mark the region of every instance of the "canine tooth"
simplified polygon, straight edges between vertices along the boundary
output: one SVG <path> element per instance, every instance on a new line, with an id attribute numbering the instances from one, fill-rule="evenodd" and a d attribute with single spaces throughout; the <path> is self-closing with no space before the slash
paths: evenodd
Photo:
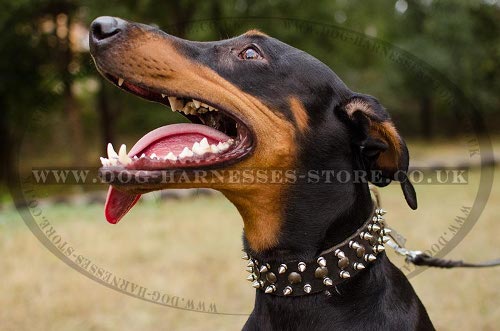
<path id="1" fill-rule="evenodd" d="M 194 155 L 192 151 L 187 147 L 186 146 L 180 154 L 179 153 L 179 158 L 192 157 Z"/>
<path id="2" fill-rule="evenodd" d="M 118 81 L 118 86 L 122 86 L 122 85 L 124 81 L 124 79 L 123 78 L 119 78 Z"/>
<path id="3" fill-rule="evenodd" d="M 108 157 L 109 159 L 114 158 L 118 158 L 118 155 L 114 149 L 112 144 L 110 143 L 108 143 L 107 149 Z"/>
<path id="4" fill-rule="evenodd" d="M 205 148 L 208 147 L 209 147 L 209 145 L 208 141 L 206 137 L 204 137 L 200 142 L 200 146 Z"/>
<path id="5" fill-rule="evenodd" d="M 124 144 L 122 144 L 119 150 L 119 159 L 120 163 L 125 164 L 125 165 L 130 163 L 132 161 L 128 156 L 126 152 L 126 145 Z"/>
<path id="6" fill-rule="evenodd" d="M 169 160 L 176 161 L 177 159 L 177 157 L 171 152 L 169 152 L 164 158 L 165 160 Z"/>
<path id="7" fill-rule="evenodd" d="M 197 100 L 193 99 L 193 103 L 196 108 L 200 108 L 201 102 Z"/>

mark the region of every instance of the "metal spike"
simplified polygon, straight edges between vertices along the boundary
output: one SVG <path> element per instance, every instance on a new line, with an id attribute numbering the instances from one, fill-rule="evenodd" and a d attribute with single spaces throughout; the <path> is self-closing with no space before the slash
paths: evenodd
<path id="1" fill-rule="evenodd" d="M 289 286 L 288 286 L 283 290 L 283 294 L 286 296 L 290 295 L 292 292 L 293 291 L 291 287 Z"/>
<path id="2" fill-rule="evenodd" d="M 350 278 L 350 273 L 347 271 L 341 271 L 340 273 L 340 277 L 346 279 L 346 278 Z"/>
<path id="3" fill-rule="evenodd" d="M 247 267 L 246 270 L 247 272 L 252 273 L 254 272 L 254 268 L 252 267 Z"/>
<path id="4" fill-rule="evenodd" d="M 374 247 L 374 251 L 377 253 L 381 252 L 385 250 L 385 247 L 382 245 L 378 245 Z"/>
<path id="5" fill-rule="evenodd" d="M 248 281 L 252 281 L 252 282 L 256 280 L 256 276 L 252 274 L 251 274 L 246 278 Z"/>
<path id="6" fill-rule="evenodd" d="M 261 283 L 260 282 L 256 280 L 256 282 L 255 280 L 252 284 L 252 288 L 253 287 L 257 289 L 261 287 Z"/>
<path id="7" fill-rule="evenodd" d="M 377 224 L 372 224 L 368 225 L 368 230 L 371 232 L 377 232 L 381 230 L 381 227 Z"/>
<path id="8" fill-rule="evenodd" d="M 309 284 L 305 284 L 303 288 L 304 292 L 306 293 L 310 293 L 312 289 L 311 285 Z"/>
<path id="9" fill-rule="evenodd" d="M 382 242 L 385 243 L 386 243 L 391 240 L 391 238 L 387 236 L 382 236 L 384 237 L 380 237 L 382 238 Z"/>
<path id="10" fill-rule="evenodd" d="M 381 208 L 377 209 L 376 210 L 376 214 L 380 215 L 384 215 L 388 212 L 387 211 Z"/>
<path id="11" fill-rule="evenodd" d="M 245 253 L 241 258 L 244 260 L 249 260 L 249 258 L 250 258 L 248 254 Z"/>
<path id="12" fill-rule="evenodd" d="M 322 267 L 325 267 L 327 263 L 325 258 L 324 257 L 320 257 L 317 259 L 317 263 Z"/>
<path id="13" fill-rule="evenodd" d="M 353 249 L 357 249 L 362 247 L 358 242 L 352 241 L 349 243 L 349 247 Z"/>
<path id="14" fill-rule="evenodd" d="M 274 285 L 270 285 L 266 287 L 265 292 L 266 293 L 272 293 L 276 291 L 276 287 Z"/>
<path id="15" fill-rule="evenodd" d="M 340 259 L 345 258 L 345 253 L 339 249 L 337 249 L 334 253 L 334 255 Z"/>
<path id="16" fill-rule="evenodd" d="M 361 270 L 365 269 L 365 266 L 361 263 L 353 263 L 355 264 L 353 266 L 355 270 Z"/>
<path id="17" fill-rule="evenodd" d="M 268 267 L 266 265 L 262 265 L 259 270 L 260 273 L 264 273 L 268 271 Z"/>
<path id="18" fill-rule="evenodd" d="M 287 266 L 285 264 L 281 264 L 278 269 L 278 273 L 281 274 L 285 273 L 287 269 Z"/>
<path id="19" fill-rule="evenodd" d="M 361 238 L 366 240 L 370 240 L 373 239 L 373 235 L 370 234 L 365 232 L 361 232 L 360 235 Z"/>
<path id="20" fill-rule="evenodd" d="M 298 269 L 300 272 L 304 272 L 306 269 L 306 264 L 303 262 L 299 262 L 298 265 Z"/>
<path id="21" fill-rule="evenodd" d="M 323 280 L 324 285 L 328 286 L 332 286 L 333 284 L 333 283 L 332 279 L 331 279 L 327 277 Z"/>
<path id="22" fill-rule="evenodd" d="M 372 262 L 376 260 L 376 256 L 372 254 L 366 254 L 364 257 L 365 261 L 370 262 Z"/>
<path id="23" fill-rule="evenodd" d="M 253 261 L 251 259 L 249 262 L 248 260 L 247 267 L 253 267 L 255 265 Z"/>
<path id="24" fill-rule="evenodd" d="M 381 234 L 383 235 L 387 235 L 391 233 L 393 231 L 390 229 L 386 228 L 382 230 Z"/>

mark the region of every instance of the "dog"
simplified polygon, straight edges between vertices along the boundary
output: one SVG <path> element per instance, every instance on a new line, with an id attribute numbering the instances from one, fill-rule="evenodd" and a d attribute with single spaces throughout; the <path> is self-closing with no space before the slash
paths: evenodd
<path id="1" fill-rule="evenodd" d="M 108 145 L 108 157 L 102 159 L 101 174 L 111 183 L 105 207 L 105 216 L 110 223 L 117 223 L 144 193 L 167 188 L 208 187 L 218 190 L 236 206 L 244 221 L 243 245 L 252 283 L 256 290 L 255 306 L 243 330 L 434 330 L 424 307 L 403 273 L 389 261 L 383 250 L 387 231 L 384 227 L 383 211 L 376 208 L 371 196 L 368 183 L 383 186 L 399 180 L 405 199 L 411 208 L 417 208 L 416 194 L 406 175 L 409 162 L 408 150 L 385 109 L 376 98 L 351 91 L 329 67 L 310 55 L 256 30 L 231 39 L 213 42 L 187 41 L 165 33 L 157 28 L 112 17 L 99 17 L 90 26 L 90 51 L 99 72 L 115 85 L 144 99 L 165 104 L 188 118 L 193 123 L 167 125 L 146 134 L 128 152 L 123 144 L 117 153 L 112 145 Z M 320 178 L 325 170 L 353 172 L 362 171 L 366 180 L 331 183 Z M 277 184 L 262 180 L 262 176 L 277 170 L 286 171 Z M 247 174 L 257 172 L 257 181 L 245 175 L 235 185 L 232 176 L 238 172 Z M 120 173 L 130 175 L 132 180 L 118 181 Z"/>

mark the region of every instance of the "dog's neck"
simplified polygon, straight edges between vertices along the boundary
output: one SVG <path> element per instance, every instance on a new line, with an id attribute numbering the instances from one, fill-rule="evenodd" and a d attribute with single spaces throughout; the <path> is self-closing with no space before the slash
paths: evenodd
<path id="1" fill-rule="evenodd" d="M 311 185 L 307 186 L 298 185 L 291 187 L 287 193 L 288 197 L 286 208 L 282 213 L 283 219 L 279 231 L 279 238 L 277 238 L 277 245 L 269 249 L 261 251 L 254 251 L 245 238 L 244 241 L 245 249 L 251 251 L 253 256 L 259 260 L 268 261 L 285 262 L 289 260 L 312 260 L 322 251 L 332 247 L 341 242 L 351 235 L 366 221 L 373 209 L 373 203 L 367 184 L 355 184 L 346 191 L 346 186 L 339 185 L 336 189 Z M 250 220 L 244 220 L 245 224 L 253 222 Z"/>

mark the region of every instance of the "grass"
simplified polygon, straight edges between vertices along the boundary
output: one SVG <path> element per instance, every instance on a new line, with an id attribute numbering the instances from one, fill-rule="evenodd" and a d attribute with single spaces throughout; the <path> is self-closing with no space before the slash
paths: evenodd
<path id="1" fill-rule="evenodd" d="M 255 294 L 245 279 L 244 263 L 240 258 L 242 222 L 235 208 L 219 195 L 161 202 L 151 199 L 136 206 L 123 221 L 116 225 L 107 224 L 104 219 L 101 205 L 79 206 L 56 205 L 44 207 L 43 212 L 60 235 L 80 253 L 115 274 L 145 287 L 175 296 L 216 303 L 218 311 L 241 313 L 251 313 Z M 179 330 L 240 330 L 247 316 L 211 315 L 164 307 L 126 296 L 90 280 L 66 265 L 53 255 L 30 233 L 15 210 L 7 209 L 0 216 L 0 268 L 2 275 L 0 286 L 0 328 L 6 330 L 144 330 L 158 329 Z M 429 269 L 410 280 L 439 330 L 497 330 L 500 323 L 500 292 L 499 283 L 500 269 L 461 269 L 447 270 Z M 415 213 L 405 206 L 399 186 L 393 185 L 381 190 L 384 207 L 389 210 L 387 221 L 407 237 L 409 248 L 428 249 L 448 227 L 463 205 L 470 205 L 474 199 L 478 175 L 475 171 L 471 176 L 472 185 L 458 186 L 417 186 L 420 207 Z M 500 186 L 496 184 L 481 218 L 470 233 L 447 257 L 475 261 L 500 257 L 500 247 L 498 243 Z M 402 259 L 391 254 L 392 260 L 398 265 L 404 265 Z"/>

